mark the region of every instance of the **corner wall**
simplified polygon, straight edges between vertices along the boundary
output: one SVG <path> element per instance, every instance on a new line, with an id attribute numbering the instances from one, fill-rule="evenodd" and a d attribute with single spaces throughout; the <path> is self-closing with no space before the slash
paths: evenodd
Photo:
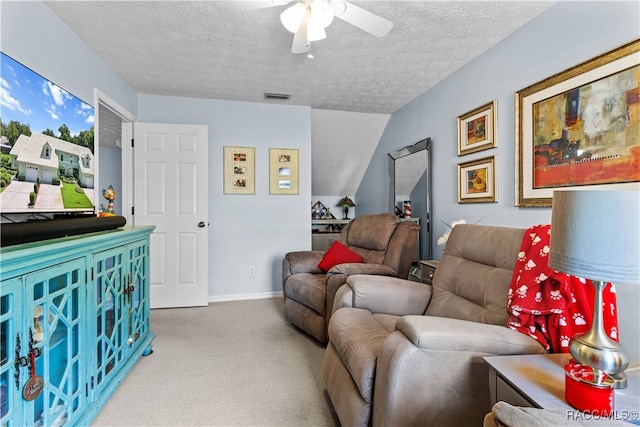
<path id="1" fill-rule="evenodd" d="M 310 203 L 311 199 L 311 108 L 226 101 L 146 95 L 138 95 L 138 121 L 153 122 L 209 125 L 209 301 L 218 301 L 269 297 L 282 292 L 281 259 L 287 251 L 311 249 Z M 223 146 L 243 146 L 256 148 L 256 195 L 228 195 L 223 193 Z M 269 148 L 291 148 L 299 150 L 299 195 L 269 195 Z M 249 266 L 255 266 L 255 276 L 249 276 Z"/>
<path id="2" fill-rule="evenodd" d="M 386 188 L 388 181 L 386 159 L 387 153 L 430 136 L 433 140 L 432 165 L 433 246 L 436 259 L 441 258 L 442 250 L 435 242 L 447 229 L 446 223 L 460 219 L 483 224 L 525 227 L 550 221 L 551 210 L 547 208 L 515 208 L 515 92 L 571 67 L 640 37 L 640 3 L 636 1 L 621 2 L 617 1 L 597 2 L 560 1 L 492 48 L 396 112 L 391 117 L 356 195 L 359 214 L 372 213 L 386 210 L 386 193 L 383 198 L 379 188 Z M 461 157 L 457 157 L 457 117 L 494 99 L 497 100 L 497 148 Z M 493 155 L 497 155 L 497 203 L 457 204 L 457 164 Z M 631 286 L 618 286 L 620 326 L 622 341 L 635 364 L 639 362 L 640 334 L 637 325 L 640 296 Z"/>

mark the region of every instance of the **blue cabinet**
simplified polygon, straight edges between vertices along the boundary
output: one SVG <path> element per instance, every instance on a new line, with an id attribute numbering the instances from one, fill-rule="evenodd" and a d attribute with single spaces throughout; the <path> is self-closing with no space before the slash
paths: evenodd
<path id="1" fill-rule="evenodd" d="M 149 328 L 149 236 L 154 227 L 125 227 L 117 230 L 14 246 L 0 250 L 0 425 L 13 426 L 31 425 L 40 426 L 89 424 L 141 355 L 150 353 L 151 342 L 154 337 Z"/>

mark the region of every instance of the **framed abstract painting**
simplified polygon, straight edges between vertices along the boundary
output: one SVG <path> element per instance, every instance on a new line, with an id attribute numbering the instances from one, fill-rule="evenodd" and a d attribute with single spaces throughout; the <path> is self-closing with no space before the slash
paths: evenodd
<path id="1" fill-rule="evenodd" d="M 493 148 L 497 147 L 495 134 L 497 102 L 494 100 L 463 115 L 458 117 L 457 121 L 458 145 L 458 156 Z"/>
<path id="2" fill-rule="evenodd" d="M 464 163 L 458 164 L 458 203 L 497 202 L 496 189 L 496 159 L 494 155 L 490 157 L 484 158 Z"/>
<path id="3" fill-rule="evenodd" d="M 571 187 L 590 189 L 601 187 L 620 190 L 639 187 L 640 173 L 640 40 L 637 40 L 546 79 L 516 93 L 516 206 L 535 207 L 550 207 L 553 190 Z"/>

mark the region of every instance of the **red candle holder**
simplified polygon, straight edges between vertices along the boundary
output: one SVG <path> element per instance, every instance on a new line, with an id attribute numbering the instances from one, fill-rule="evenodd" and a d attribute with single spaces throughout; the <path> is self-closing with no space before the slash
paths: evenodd
<path id="1" fill-rule="evenodd" d="M 592 413 L 596 413 L 602 416 L 607 416 L 613 412 L 614 404 L 614 380 L 609 376 L 603 372 L 599 372 L 588 366 L 579 364 L 572 360 L 565 367 L 565 397 L 568 403 L 573 407 L 579 410 Z"/>

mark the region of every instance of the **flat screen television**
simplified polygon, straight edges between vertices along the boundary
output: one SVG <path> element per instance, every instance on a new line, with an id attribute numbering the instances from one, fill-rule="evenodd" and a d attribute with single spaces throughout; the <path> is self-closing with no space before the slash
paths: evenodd
<path id="1" fill-rule="evenodd" d="M 0 52 L 0 146 L 1 150 L 0 191 L 0 212 L 3 222 L 11 217 L 32 218 L 50 218 L 56 216 L 81 216 L 95 213 L 94 200 L 94 108 L 87 103 L 5 54 Z"/>

